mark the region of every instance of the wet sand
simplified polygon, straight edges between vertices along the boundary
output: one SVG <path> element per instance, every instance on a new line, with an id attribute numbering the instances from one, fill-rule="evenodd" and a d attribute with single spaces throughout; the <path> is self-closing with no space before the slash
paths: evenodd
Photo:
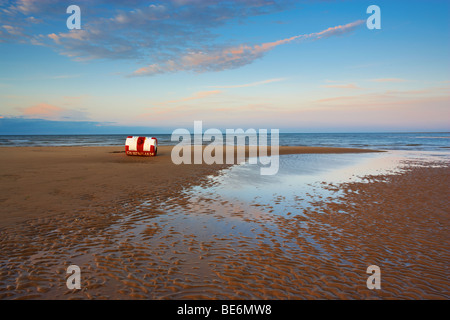
<path id="1" fill-rule="evenodd" d="M 16 222 L 21 222 L 28 219 L 76 211 L 107 207 L 124 202 L 155 197 L 160 200 L 175 195 L 183 188 L 198 183 L 208 175 L 212 174 L 230 165 L 174 165 L 171 160 L 171 146 L 159 146 L 157 157 L 146 157 L 126 156 L 122 147 L 0 147 L 0 227 Z M 362 149 L 304 147 L 280 147 L 280 154 L 307 153 L 357 153 L 375 151 Z M 248 156 L 248 147 L 245 152 Z"/>
<path id="2" fill-rule="evenodd" d="M 170 147 L 160 149 L 156 158 L 126 157 L 118 147 L 92 148 L 0 148 L 1 207 L 0 212 L 0 299 L 379 299 L 450 299 L 448 216 L 449 167 L 412 167 L 402 174 L 368 177 L 369 183 L 357 182 L 339 185 L 326 184 L 325 188 L 343 191 L 337 199 L 324 199 L 307 208 L 300 206 L 289 216 L 274 215 L 257 206 L 251 214 L 234 203 L 215 202 L 214 197 L 193 203 L 189 195 L 180 191 L 190 185 L 207 183 L 207 176 L 219 173 L 227 165 L 172 165 L 170 159 Z M 82 290 L 67 290 L 66 285 L 66 268 L 73 263 L 81 267 Z M 366 268 L 373 263 L 381 268 L 382 290 L 368 290 Z M 360 150 L 332 150 L 289 147 L 279 153 L 326 152 L 364 152 Z"/>

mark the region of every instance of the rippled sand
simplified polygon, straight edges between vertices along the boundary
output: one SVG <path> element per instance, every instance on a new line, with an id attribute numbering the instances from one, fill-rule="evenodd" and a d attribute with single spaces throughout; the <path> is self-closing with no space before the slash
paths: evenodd
<path id="1" fill-rule="evenodd" d="M 134 200 L 142 199 L 141 195 L 84 210 L 76 210 L 61 214 L 30 219 L 3 227 L 0 236 L 0 299 L 371 299 L 450 299 L 448 272 L 450 246 L 448 233 L 449 221 L 448 213 L 449 167 L 411 167 L 400 175 L 371 176 L 365 181 L 337 185 L 323 184 L 323 188 L 336 192 L 336 196 L 318 200 L 311 195 L 311 205 L 307 207 L 298 198 L 298 206 L 286 215 L 276 215 L 276 206 L 251 205 L 251 209 L 234 202 L 217 200 L 214 195 L 193 199 L 192 195 L 175 190 L 146 195 L 149 200 L 137 205 Z M 68 290 L 66 286 L 66 269 L 71 263 L 81 267 L 81 290 Z M 368 290 L 366 268 L 374 264 L 381 268 L 381 290 Z M 198 183 L 208 184 L 207 180 L 199 179 Z M 281 196 L 277 201 L 284 203 Z"/>

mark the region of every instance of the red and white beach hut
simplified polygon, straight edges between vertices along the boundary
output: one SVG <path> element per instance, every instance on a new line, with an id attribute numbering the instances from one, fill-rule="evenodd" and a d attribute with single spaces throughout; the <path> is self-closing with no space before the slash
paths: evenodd
<path id="1" fill-rule="evenodd" d="M 146 156 L 156 156 L 157 152 L 157 139 L 153 137 L 128 136 L 125 143 L 125 151 L 127 155 Z"/>

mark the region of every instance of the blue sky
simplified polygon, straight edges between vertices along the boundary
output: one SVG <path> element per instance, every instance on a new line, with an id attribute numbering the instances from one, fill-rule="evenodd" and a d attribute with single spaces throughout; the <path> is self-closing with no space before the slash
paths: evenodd
<path id="1" fill-rule="evenodd" d="M 35 133 L 71 133 L 79 122 L 80 133 L 111 132 L 141 130 L 170 132 L 179 127 L 192 128 L 194 120 L 203 120 L 203 128 L 256 128 L 279 129 L 284 132 L 450 131 L 449 87 L 450 83 L 449 2 L 445 1 L 273 1 L 266 0 L 226 1 L 175 0 L 171 1 L 74 1 L 34 0 L 0 1 L 0 134 L 28 132 L 31 124 Z M 381 30 L 370 30 L 366 27 L 367 7 L 374 4 L 381 8 Z M 81 30 L 68 30 L 66 8 L 73 3 L 81 8 Z"/>

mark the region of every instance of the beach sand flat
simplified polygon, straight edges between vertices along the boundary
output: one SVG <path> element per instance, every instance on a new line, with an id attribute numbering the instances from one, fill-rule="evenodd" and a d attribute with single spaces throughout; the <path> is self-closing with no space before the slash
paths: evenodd
<path id="1" fill-rule="evenodd" d="M 229 165 L 174 165 L 171 160 L 172 146 L 159 146 L 157 157 L 126 156 L 123 147 L 6 147 L 0 148 L 0 180 L 0 227 L 13 222 L 19 222 L 31 218 L 44 217 L 65 212 L 70 212 L 97 206 L 108 206 L 118 201 L 137 200 L 150 196 L 156 196 L 161 199 L 170 194 L 172 196 L 188 185 L 199 183 L 202 178 Z M 307 153 L 358 153 L 375 151 L 362 149 L 306 147 L 281 147 L 280 154 Z"/>
<path id="2" fill-rule="evenodd" d="M 255 207 L 259 215 L 250 216 L 233 204 L 204 201 L 194 208 L 187 195 L 180 192 L 183 188 L 201 183 L 228 165 L 173 165 L 170 158 L 171 147 L 161 146 L 155 158 L 126 157 L 120 147 L 64 147 L 0 148 L 1 209 L 0 214 L 0 299 L 282 299 L 449 299 L 448 267 L 450 247 L 448 235 L 448 198 L 450 167 L 410 167 L 404 174 L 369 177 L 369 181 L 324 186 L 342 191 L 338 199 L 318 201 L 308 208 L 299 208 L 300 214 L 289 216 L 271 215 Z M 280 154 L 309 153 L 367 152 L 366 150 L 329 148 L 281 147 Z M 82 274 L 82 290 L 69 290 L 66 286 L 66 268 L 73 263 L 81 267 Z M 367 267 L 374 264 L 381 268 L 382 290 L 370 290 L 366 288 Z M 232 216 L 224 215 L 220 208 L 234 209 Z"/>

